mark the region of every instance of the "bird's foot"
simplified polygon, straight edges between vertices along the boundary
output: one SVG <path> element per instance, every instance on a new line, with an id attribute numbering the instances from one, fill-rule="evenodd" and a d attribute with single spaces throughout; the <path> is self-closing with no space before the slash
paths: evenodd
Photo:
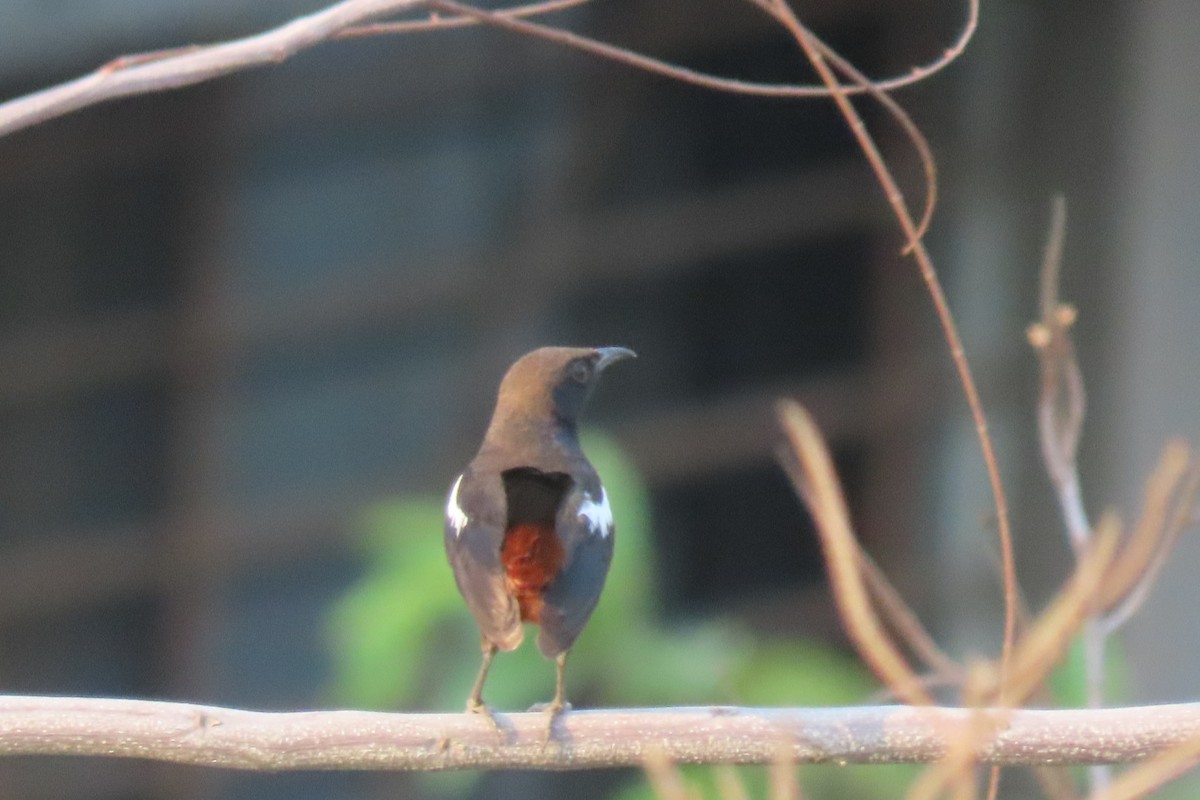
<path id="1" fill-rule="evenodd" d="M 555 700 L 547 703 L 539 703 L 535 704 L 529 708 L 529 712 L 534 713 L 545 713 L 547 716 L 547 725 L 544 739 L 544 743 L 548 743 L 554 739 L 554 726 L 560 715 L 572 709 L 571 703 L 560 700 Z"/>
<path id="2" fill-rule="evenodd" d="M 469 713 L 482 715 L 486 717 L 502 741 L 505 736 L 505 731 L 493 709 L 478 699 L 472 698 L 467 701 L 466 711 Z"/>
<path id="3" fill-rule="evenodd" d="M 569 702 L 561 701 L 553 701 L 549 702 L 537 703 L 528 708 L 528 713 L 548 713 L 552 715 L 557 715 L 564 712 L 572 710 L 572 706 Z"/>

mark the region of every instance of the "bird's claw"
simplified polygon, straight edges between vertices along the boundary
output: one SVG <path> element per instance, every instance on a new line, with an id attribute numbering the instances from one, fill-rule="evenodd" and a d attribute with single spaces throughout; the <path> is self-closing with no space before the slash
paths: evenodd
<path id="1" fill-rule="evenodd" d="M 466 708 L 467 713 L 482 715 L 486 717 L 499 736 L 503 739 L 505 734 L 504 730 L 492 708 L 481 701 L 482 700 L 469 699 Z"/>
<path id="2" fill-rule="evenodd" d="M 531 713 L 548 713 L 552 716 L 556 716 L 572 709 L 572 705 L 568 702 L 562 701 L 557 702 L 553 701 L 549 702 L 536 703 L 527 710 Z"/>
<path id="3" fill-rule="evenodd" d="M 544 743 L 549 743 L 554 737 L 554 726 L 560 715 L 571 710 L 572 706 L 569 702 L 561 701 L 554 701 L 535 704 L 529 708 L 529 713 L 543 713 L 547 714 L 547 723 L 544 740 Z"/>

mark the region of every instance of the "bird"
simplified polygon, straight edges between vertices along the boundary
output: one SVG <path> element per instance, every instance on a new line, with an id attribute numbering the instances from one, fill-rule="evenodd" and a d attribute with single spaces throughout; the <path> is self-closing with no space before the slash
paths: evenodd
<path id="1" fill-rule="evenodd" d="M 556 663 L 556 687 L 553 701 L 533 708 L 548 711 L 551 728 L 557 715 L 570 707 L 565 698 L 565 657 L 597 605 L 614 553 L 614 524 L 608 496 L 597 473 L 582 450 L 578 436 L 578 420 L 602 373 L 612 364 L 636 356 L 625 347 L 543 347 L 523 355 L 508 369 L 500 384 L 494 411 L 479 449 L 464 471 L 452 482 L 445 508 L 444 545 L 456 584 L 481 632 L 482 663 L 466 704 L 468 712 L 493 715 L 481 696 L 494 655 L 516 649 L 524 639 L 525 622 L 538 626 L 537 645 L 542 655 Z"/>

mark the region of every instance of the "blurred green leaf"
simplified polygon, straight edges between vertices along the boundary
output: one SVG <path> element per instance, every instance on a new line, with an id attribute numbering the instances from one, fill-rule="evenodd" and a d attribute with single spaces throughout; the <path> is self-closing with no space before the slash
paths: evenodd
<path id="1" fill-rule="evenodd" d="M 737 694 L 740 702 L 752 705 L 850 705 L 859 702 L 877 686 L 865 667 L 855 658 L 822 645 L 804 641 L 777 641 L 756 644 L 748 649 L 748 654 L 737 676 Z M 804 674 L 803 680 L 796 679 L 799 672 Z"/>
<path id="2" fill-rule="evenodd" d="M 434 568 L 444 557 L 440 538 L 408 534 L 441 529 L 441 510 L 439 504 L 426 501 L 398 501 L 373 508 L 366 516 L 363 544 L 370 565 L 367 575 L 332 609 L 331 620 L 338 677 L 336 692 L 343 701 L 366 706 L 387 706 L 414 695 L 424 660 L 419 657 L 435 626 L 458 610 L 460 601 L 452 579 L 447 583 L 445 571 Z"/>

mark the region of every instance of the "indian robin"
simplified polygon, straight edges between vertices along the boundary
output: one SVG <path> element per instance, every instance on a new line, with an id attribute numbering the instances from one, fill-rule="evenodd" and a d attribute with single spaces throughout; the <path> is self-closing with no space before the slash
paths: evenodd
<path id="1" fill-rule="evenodd" d="M 523 640 L 525 622 L 538 625 L 537 645 L 544 656 L 556 660 L 556 692 L 547 707 L 552 719 L 565 708 L 564 681 L 566 655 L 597 604 L 614 552 L 613 518 L 605 488 L 579 445 L 576 423 L 602 372 L 611 364 L 636 355 L 622 347 L 582 348 L 545 347 L 526 354 L 511 366 L 501 383 L 493 416 L 478 452 L 462 474 L 453 483 L 446 505 L 445 546 L 458 588 L 482 631 L 482 665 L 467 701 L 468 711 L 490 713 L 482 699 L 483 686 L 495 652 L 515 650 Z"/>

